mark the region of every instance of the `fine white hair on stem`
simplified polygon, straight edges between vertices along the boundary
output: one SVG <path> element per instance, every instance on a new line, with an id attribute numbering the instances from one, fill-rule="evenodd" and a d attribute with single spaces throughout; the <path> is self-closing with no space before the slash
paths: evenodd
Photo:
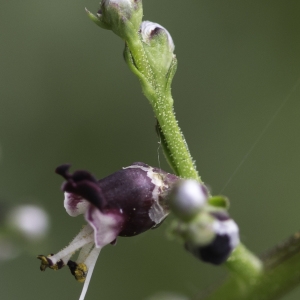
<path id="1" fill-rule="evenodd" d="M 102 248 L 97 248 L 95 247 L 91 252 L 86 261 L 86 266 L 88 267 L 88 271 L 81 294 L 79 300 L 84 300 L 86 294 L 88 289 L 89 284 L 97 259 Z"/>

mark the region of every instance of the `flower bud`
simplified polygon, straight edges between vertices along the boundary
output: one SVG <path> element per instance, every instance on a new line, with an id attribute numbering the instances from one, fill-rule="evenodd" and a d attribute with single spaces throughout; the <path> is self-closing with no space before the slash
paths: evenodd
<path id="1" fill-rule="evenodd" d="M 49 218 L 47 213 L 41 208 L 37 206 L 33 205 L 21 205 L 14 208 L 9 212 L 6 220 L 7 222 L 7 226 L 13 230 L 20 234 L 27 239 L 32 240 L 37 240 L 42 238 L 46 235 L 49 228 Z"/>
<path id="2" fill-rule="evenodd" d="M 206 187 L 198 182 L 194 180 L 182 180 L 176 184 L 172 190 L 169 196 L 169 204 L 171 209 L 174 213 L 179 219 L 188 221 L 189 220 L 196 216 L 206 203 L 208 195 Z"/>
<path id="3" fill-rule="evenodd" d="M 201 260 L 205 262 L 211 263 L 217 265 L 221 264 L 226 261 L 231 253 L 236 247 L 239 243 L 239 230 L 237 224 L 230 218 L 226 212 L 216 212 L 211 214 L 215 219 L 212 225 L 212 229 L 215 234 L 214 238 L 209 244 L 203 245 L 198 245 L 190 241 L 186 242 L 185 246 L 188 251 Z"/>
<path id="4" fill-rule="evenodd" d="M 132 36 L 136 35 L 142 21 L 143 14 L 142 1 L 140 0 L 103 0 L 100 5 L 100 9 L 95 16 L 87 10 L 89 16 L 96 24 L 105 29 L 109 29 L 122 38 L 126 40 Z"/>
<path id="5" fill-rule="evenodd" d="M 156 44 L 158 43 L 159 39 L 163 39 L 161 41 L 168 52 L 173 53 L 175 48 L 175 46 L 172 38 L 169 32 L 162 26 L 157 23 L 152 22 L 148 21 L 143 21 L 141 25 L 140 30 L 142 37 L 143 42 L 153 47 L 157 46 Z"/>
<path id="6" fill-rule="evenodd" d="M 175 74 L 177 63 L 176 58 L 173 52 L 174 52 L 175 46 L 172 38 L 169 32 L 165 28 L 158 24 L 149 21 L 145 21 L 141 23 L 140 32 L 149 63 L 152 67 L 153 72 L 155 73 L 156 77 L 160 79 L 163 78 L 167 79 L 170 72 L 171 66 L 174 69 L 171 76 L 171 80 Z"/>

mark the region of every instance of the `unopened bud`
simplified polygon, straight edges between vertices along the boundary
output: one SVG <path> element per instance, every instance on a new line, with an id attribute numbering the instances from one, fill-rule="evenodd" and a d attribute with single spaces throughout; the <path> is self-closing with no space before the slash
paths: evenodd
<path id="1" fill-rule="evenodd" d="M 205 186 L 194 180 L 183 180 L 175 185 L 169 197 L 169 203 L 170 207 L 176 216 L 180 219 L 185 220 L 189 220 L 196 216 L 206 203 L 207 201 L 208 194 Z"/>
<path id="2" fill-rule="evenodd" d="M 136 35 L 142 21 L 143 14 L 142 1 L 140 0 L 103 0 L 100 5 L 100 9 L 95 16 L 87 10 L 89 16 L 96 24 L 105 29 L 109 29 L 122 38 L 126 40 L 132 36 L 132 35 Z"/>
<path id="3" fill-rule="evenodd" d="M 160 24 L 148 21 L 143 21 L 141 25 L 140 31 L 141 33 L 143 42 L 151 46 L 156 46 L 158 39 L 162 39 L 165 47 L 167 47 L 167 50 L 172 53 L 174 52 L 175 46 L 172 38 L 169 32 L 162 26 Z"/>
<path id="4" fill-rule="evenodd" d="M 217 265 L 221 264 L 227 260 L 232 251 L 236 248 L 239 243 L 239 230 L 237 224 L 230 218 L 226 212 L 219 212 L 215 213 L 211 213 L 215 220 L 212 224 L 212 228 L 215 234 L 215 238 L 207 245 L 198 245 L 190 241 L 185 244 L 187 250 L 191 252 L 195 256 L 201 260 L 205 262 L 211 263 Z"/>
<path id="5" fill-rule="evenodd" d="M 176 71 L 177 63 L 176 58 L 173 52 L 174 52 L 175 46 L 172 38 L 169 32 L 165 28 L 158 24 L 149 21 L 145 21 L 141 23 L 140 32 L 146 53 L 148 59 L 153 71 L 158 79 L 164 79 L 168 81 L 168 76 L 171 75 L 171 81 Z M 172 67 L 172 72 L 170 70 Z"/>

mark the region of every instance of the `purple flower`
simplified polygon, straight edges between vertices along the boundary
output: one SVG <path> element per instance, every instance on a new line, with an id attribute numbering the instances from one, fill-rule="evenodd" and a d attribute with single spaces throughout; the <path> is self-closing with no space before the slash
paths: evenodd
<path id="1" fill-rule="evenodd" d="M 118 236 L 128 237 L 137 235 L 160 224 L 166 217 L 169 211 L 166 202 L 167 195 L 171 187 L 178 181 L 179 177 L 167 173 L 160 169 L 151 167 L 143 163 L 133 163 L 133 164 L 102 179 L 98 180 L 87 171 L 77 171 L 70 175 L 69 171 L 70 165 L 62 165 L 55 171 L 66 179 L 61 188 L 65 193 L 64 206 L 70 216 L 77 216 L 83 214 L 88 224 L 84 226 L 80 232 L 68 246 L 56 254 L 47 256 L 41 255 L 37 257 L 42 261 L 40 269 L 44 271 L 47 267 L 57 270 L 67 265 L 77 280 L 85 283 L 80 299 L 84 299 L 94 266 L 101 249 L 108 244 L 115 244 Z M 69 260 L 77 249 L 81 249 L 76 262 Z"/>

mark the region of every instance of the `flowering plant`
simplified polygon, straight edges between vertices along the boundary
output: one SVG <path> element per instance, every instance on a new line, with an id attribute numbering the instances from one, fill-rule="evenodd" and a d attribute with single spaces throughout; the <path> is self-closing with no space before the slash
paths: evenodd
<path id="1" fill-rule="evenodd" d="M 87 171 L 77 171 L 72 174 L 69 173 L 69 165 L 62 165 L 55 171 L 66 180 L 62 187 L 65 194 L 64 206 L 71 217 L 83 214 L 87 223 L 69 245 L 60 252 L 46 256 L 39 255 L 42 272 L 47 268 L 57 270 L 67 265 L 75 279 L 85 284 L 79 300 L 84 299 L 94 266 L 100 251 L 105 245 L 115 244 L 118 236 L 130 237 L 156 227 L 172 212 L 175 218 L 170 227 L 172 235 L 181 239 L 185 248 L 200 260 L 217 265 L 224 263 L 232 272 L 231 277 L 214 292 L 208 295 L 206 299 L 272 299 L 280 294 L 283 289 L 292 287 L 292 279 L 288 282 L 282 279 L 282 290 L 265 284 L 269 278 L 282 278 L 283 271 L 274 270 L 276 265 L 269 262 L 281 255 L 278 251 L 273 253 L 267 265 L 240 243 L 238 226 L 228 215 L 228 199 L 222 196 L 212 196 L 200 178 L 174 114 L 171 86 L 177 67 L 174 42 L 169 32 L 161 25 L 148 21 L 142 21 L 143 9 L 141 0 L 103 0 L 96 15 L 87 11 L 89 18 L 103 29 L 111 30 L 125 41 L 124 58 L 129 68 L 139 79 L 143 92 L 151 104 L 157 120 L 157 132 L 160 138 L 166 158 L 173 170 L 174 175 L 142 163 L 135 163 L 99 181 Z M 76 261 L 70 260 L 74 251 L 81 249 Z M 297 273 L 293 268 L 291 276 Z M 287 247 L 292 243 L 296 243 L 294 239 Z"/>

